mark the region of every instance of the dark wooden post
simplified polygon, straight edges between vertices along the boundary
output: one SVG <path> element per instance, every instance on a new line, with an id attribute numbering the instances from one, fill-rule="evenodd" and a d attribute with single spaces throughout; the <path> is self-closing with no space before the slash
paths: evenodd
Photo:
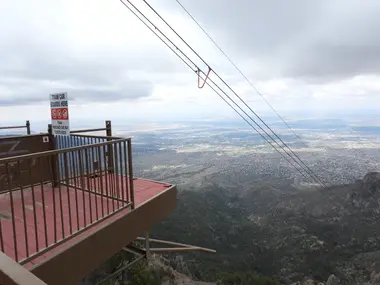
<path id="1" fill-rule="evenodd" d="M 31 134 L 30 125 L 30 121 L 28 120 L 27 119 L 26 124 L 27 135 L 30 135 Z"/>
<path id="2" fill-rule="evenodd" d="M 58 185 L 57 169 L 58 157 L 57 155 L 52 155 L 54 156 L 50 156 L 50 162 L 52 177 L 52 181 L 53 187 L 57 187 Z M 48 124 L 48 132 L 49 144 L 49 148 L 50 150 L 54 150 L 56 149 L 55 138 L 53 134 L 52 128 L 52 124 Z"/>
<path id="3" fill-rule="evenodd" d="M 107 172 L 112 173 L 114 172 L 113 161 L 113 147 L 110 143 L 108 146 L 107 144 L 107 152 L 106 156 L 108 160 L 108 164 L 107 166 L 109 171 Z M 112 125 L 110 120 L 106 120 L 105 122 L 106 130 L 107 141 L 112 141 Z"/>
<path id="4" fill-rule="evenodd" d="M 145 235 L 145 254 L 146 254 L 145 256 L 147 260 L 147 261 L 149 265 L 150 256 L 151 258 L 150 249 L 150 243 L 149 232 L 146 232 Z"/>

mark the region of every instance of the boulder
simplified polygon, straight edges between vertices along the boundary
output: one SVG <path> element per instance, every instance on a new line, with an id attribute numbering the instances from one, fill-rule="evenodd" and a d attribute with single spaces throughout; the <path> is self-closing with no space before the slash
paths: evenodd
<path id="1" fill-rule="evenodd" d="M 331 275 L 330 275 L 326 283 L 326 285 L 339 285 L 340 283 L 340 279 L 338 278 L 333 274 Z"/>

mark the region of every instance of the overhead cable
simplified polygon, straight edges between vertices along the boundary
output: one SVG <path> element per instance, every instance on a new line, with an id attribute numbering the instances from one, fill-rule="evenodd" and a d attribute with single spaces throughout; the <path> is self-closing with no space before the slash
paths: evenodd
<path id="1" fill-rule="evenodd" d="M 132 3 L 128 0 L 129 5 L 122 0 L 119 1 L 126 7 L 146 26 L 167 46 L 194 72 L 200 76 L 200 72 L 203 76 L 204 84 L 207 84 L 215 92 L 259 134 L 264 139 L 292 165 L 297 170 L 305 177 L 305 174 L 285 157 L 283 153 L 281 152 L 257 129 L 239 112 L 217 91 L 206 80 L 208 77 L 211 69 L 207 63 L 197 54 L 197 56 L 210 68 L 207 74 L 200 69 L 187 55 L 154 24 Z M 250 116 L 217 84 L 209 78 L 209 81 L 218 89 L 234 104 L 257 126 L 275 143 L 307 174 L 316 182 L 325 186 L 311 170 L 303 162 L 294 152 L 292 152 L 298 159 L 298 161 L 289 153 L 272 137 Z M 219 79 L 255 114 L 255 113 L 238 95 L 221 77 L 216 74 Z M 286 146 L 290 149 L 269 127 L 256 113 L 259 118 L 281 141 Z M 197 53 L 175 32 L 173 28 L 170 27 L 195 54 Z M 168 25 L 160 15 L 156 11 L 155 13 Z M 167 41 L 174 47 L 172 47 L 165 41 Z M 150 7 L 150 5 L 144 1 Z"/>
<path id="2" fill-rule="evenodd" d="M 260 121 L 260 122 L 264 124 L 276 138 L 280 140 L 283 145 L 290 151 L 307 170 L 311 175 L 315 181 L 319 181 L 323 186 L 327 187 L 319 178 L 300 158 L 288 145 L 288 144 L 284 142 L 280 136 L 272 130 L 272 129 L 245 101 L 232 89 L 228 83 L 224 81 L 214 69 L 213 72 L 222 83 L 227 86 L 228 89 L 232 92 Z M 174 29 L 146 0 L 142 0 L 153 12 L 155 14 L 160 18 L 171 31 L 175 33 L 178 37 L 211 71 L 211 68 L 209 64 L 190 46 Z"/>
<path id="3" fill-rule="evenodd" d="M 305 147 L 309 147 L 302 140 L 285 120 L 275 109 L 259 90 L 258 90 L 248 78 L 242 71 L 232 60 L 223 50 L 210 35 L 199 23 L 192 15 L 184 6 L 179 0 L 175 0 L 177 3 L 193 21 L 202 31 L 211 41 L 224 56 L 234 67 L 246 81 L 256 92 L 265 102 L 279 118 L 294 135 Z"/>

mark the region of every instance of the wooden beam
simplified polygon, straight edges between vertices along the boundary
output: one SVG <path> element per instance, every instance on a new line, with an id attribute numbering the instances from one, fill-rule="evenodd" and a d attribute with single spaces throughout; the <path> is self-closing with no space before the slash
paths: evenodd
<path id="1" fill-rule="evenodd" d="M 117 276 L 123 272 L 125 270 L 132 266 L 136 263 L 144 258 L 144 256 L 141 256 L 130 262 L 118 269 L 114 272 L 108 276 L 97 283 L 96 284 L 96 285 L 100 285 L 103 284 L 110 279 Z"/>
<path id="2" fill-rule="evenodd" d="M 176 246 L 179 247 L 190 247 L 197 248 L 197 250 L 203 251 L 211 253 L 216 253 L 216 251 L 211 249 L 195 246 L 187 244 L 180 243 L 169 241 L 162 240 L 156 239 L 151 239 L 150 237 L 149 241 L 151 242 L 163 244 Z M 136 240 L 143 241 L 145 241 L 145 238 L 141 237 L 137 237 Z M 151 252 L 153 249 L 152 247 Z"/>
<path id="3" fill-rule="evenodd" d="M 145 250 L 129 245 L 125 247 L 124 246 L 123 250 L 139 256 L 145 256 L 146 254 Z"/>
<path id="4" fill-rule="evenodd" d="M 145 247 L 146 255 L 146 259 L 149 260 L 150 256 L 150 245 L 149 240 L 150 242 L 149 236 L 149 232 L 146 232 L 145 235 Z"/>
<path id="5" fill-rule="evenodd" d="M 155 253 L 162 252 L 173 252 L 190 251 L 206 251 L 210 253 L 216 253 L 216 251 L 215 250 L 207 249 L 206 250 L 202 248 L 194 246 L 190 247 L 189 245 L 189 247 L 185 247 L 167 248 L 151 248 L 150 251 Z"/>

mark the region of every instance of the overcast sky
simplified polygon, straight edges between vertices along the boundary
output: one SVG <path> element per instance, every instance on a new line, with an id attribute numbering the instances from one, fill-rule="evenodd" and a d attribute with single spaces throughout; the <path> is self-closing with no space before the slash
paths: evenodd
<path id="1" fill-rule="evenodd" d="M 188 68 L 117 0 L 39 0 L 34 1 L 20 0 L 16 1 L 0 1 L 0 123 L 30 120 L 49 120 L 49 93 L 68 91 L 71 120 L 107 119 L 135 121 L 146 119 L 153 121 L 236 117 L 209 88 L 197 89 L 197 76 Z M 299 110 L 305 110 L 380 109 L 380 93 L 380 1 L 374 0 L 264 0 L 182 0 L 181 2 L 211 35 L 279 112 L 291 119 Z M 178 5 L 175 0 L 149 1 L 197 52 L 260 114 L 272 114 L 265 104 Z M 131 0 L 178 44 L 179 42 L 146 7 L 141 0 Z M 206 71 L 205 65 L 187 50 L 189 56 Z"/>

